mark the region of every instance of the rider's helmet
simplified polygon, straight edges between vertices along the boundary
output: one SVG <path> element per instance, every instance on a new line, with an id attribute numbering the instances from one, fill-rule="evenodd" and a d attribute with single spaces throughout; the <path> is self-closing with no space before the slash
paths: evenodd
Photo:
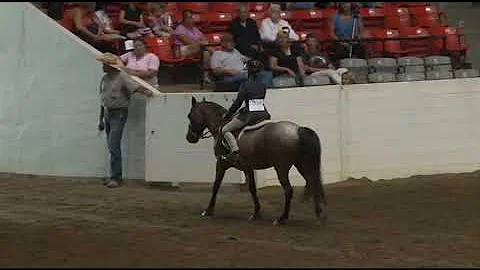
<path id="1" fill-rule="evenodd" d="M 254 59 L 249 59 L 245 64 L 248 72 L 248 76 L 250 77 L 264 70 L 264 66 L 262 62 Z"/>

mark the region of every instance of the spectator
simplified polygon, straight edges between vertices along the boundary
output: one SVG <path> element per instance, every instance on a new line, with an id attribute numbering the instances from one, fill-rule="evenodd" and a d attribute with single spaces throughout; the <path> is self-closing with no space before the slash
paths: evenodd
<path id="1" fill-rule="evenodd" d="M 320 74 L 326 74 L 336 83 L 341 83 L 341 75 L 330 69 L 313 68 L 303 62 L 301 55 L 301 51 L 296 50 L 294 46 L 291 46 L 291 42 L 287 33 L 282 31 L 277 34 L 278 49 L 274 52 L 270 58 L 271 68 L 276 76 L 280 75 L 293 76 L 298 84 L 303 86 L 303 78 L 309 74 L 313 75 Z"/>
<path id="2" fill-rule="evenodd" d="M 182 23 L 176 28 L 174 33 L 177 38 L 175 42 L 176 47 L 175 54 L 181 57 L 190 57 L 201 53 L 202 54 L 204 70 L 204 81 L 208 83 L 212 83 L 208 75 L 208 69 L 210 60 L 210 56 L 211 52 L 213 52 L 212 48 L 206 47 L 208 43 L 208 39 L 204 35 L 194 24 L 192 12 L 188 10 L 183 10 L 183 16 Z"/>
<path id="3" fill-rule="evenodd" d="M 354 14 L 358 14 L 356 10 L 352 10 L 352 4 L 348 2 L 339 3 L 338 13 L 333 16 L 331 24 L 331 33 L 333 38 L 337 40 L 332 47 L 333 59 L 337 67 L 339 59 L 350 58 L 350 50 L 352 50 L 352 57 L 361 58 L 366 59 L 366 52 L 363 46 L 357 42 L 350 44 L 346 42 L 338 41 L 338 39 L 355 39 L 362 35 L 363 31 L 363 24 L 359 15 L 356 19 L 356 24 L 354 30 Z"/>
<path id="4" fill-rule="evenodd" d="M 222 77 L 223 82 L 232 83 L 238 87 L 241 83 L 248 81 L 248 74 L 244 63 L 248 60 L 248 57 L 241 54 L 235 47 L 234 39 L 231 34 L 228 33 L 223 36 L 221 41 L 223 50 L 219 51 L 214 51 L 211 58 L 211 66 L 213 74 L 219 77 Z M 262 81 L 268 86 L 270 86 L 272 78 L 272 73 L 269 71 L 263 71 L 258 74 L 262 77 Z"/>
<path id="5" fill-rule="evenodd" d="M 108 52 L 117 53 L 117 50 L 114 48 L 113 43 L 114 41 L 123 39 L 123 37 L 116 34 L 110 34 L 106 33 L 102 26 L 98 21 L 96 17 L 94 12 L 95 8 L 95 2 L 84 2 L 77 5 L 79 6 L 72 8 L 73 18 L 73 33 L 102 52 Z"/>
<path id="6" fill-rule="evenodd" d="M 332 65 L 328 63 L 328 58 L 322 51 L 319 46 L 320 46 L 318 39 L 314 34 L 311 33 L 307 34 L 307 35 L 305 39 L 306 50 L 302 50 L 302 56 L 304 63 L 309 63 L 312 67 L 311 63 L 312 57 L 317 56 L 317 57 L 321 57 L 325 59 L 323 65 L 323 67 L 333 67 Z M 320 67 L 318 65 L 318 63 L 316 67 Z"/>
<path id="7" fill-rule="evenodd" d="M 165 12 L 165 3 L 155 2 L 150 3 L 150 11 L 151 15 L 148 18 L 148 26 L 152 29 L 154 34 L 158 36 L 169 36 L 174 33 L 173 24 L 174 24 L 172 16 L 170 13 Z"/>
<path id="8" fill-rule="evenodd" d="M 134 75 L 144 80 L 157 89 L 159 87 L 158 82 L 158 73 L 160 61 L 156 55 L 148 52 L 146 46 L 145 42 L 141 39 L 135 39 L 133 46 L 134 47 L 133 51 L 125 53 L 121 56 L 121 60 L 125 63 L 126 67 L 125 71 L 129 74 Z"/>
<path id="9" fill-rule="evenodd" d="M 270 17 L 262 20 L 261 25 L 259 30 L 260 36 L 263 42 L 270 43 L 275 42 L 278 32 L 285 29 L 288 29 L 289 37 L 291 40 L 298 41 L 299 37 L 290 25 L 286 20 L 281 19 L 281 10 L 279 5 L 275 4 L 271 4 L 270 9 Z"/>
<path id="10" fill-rule="evenodd" d="M 265 52 L 269 55 L 278 50 L 276 40 L 277 33 L 281 31 L 286 31 L 289 37 L 292 41 L 296 41 L 292 45 L 294 46 L 296 51 L 301 49 L 301 44 L 297 41 L 299 41 L 299 37 L 290 25 L 286 20 L 281 19 L 281 12 L 279 4 L 271 4 L 270 7 L 271 17 L 263 19 L 260 27 L 259 31 L 262 41 L 262 45 Z M 271 66 L 268 63 L 267 66 Z"/>
<path id="11" fill-rule="evenodd" d="M 344 68 L 340 68 L 334 71 L 334 66 L 329 62 L 328 57 L 325 56 L 319 48 L 319 43 L 317 37 L 310 32 L 306 37 L 306 48 L 303 52 L 302 61 L 308 66 L 319 70 L 314 74 L 327 74 L 335 83 L 340 84 L 342 75 L 348 72 L 348 69 Z"/>
<path id="12" fill-rule="evenodd" d="M 119 21 L 121 25 L 121 29 L 120 30 L 122 35 L 132 39 L 139 37 L 137 30 L 141 29 L 146 27 L 143 22 L 143 15 L 141 10 L 137 6 L 137 2 L 129 2 L 123 5 L 119 15 Z"/>
<path id="13" fill-rule="evenodd" d="M 259 54 L 261 41 L 259 31 L 257 26 L 256 21 L 250 18 L 250 14 L 248 8 L 248 4 L 242 2 L 239 6 L 239 10 L 238 14 L 239 16 L 231 21 L 229 27 L 229 31 L 233 36 L 236 45 L 236 49 L 242 54 L 251 58 L 258 58 Z"/>
<path id="14" fill-rule="evenodd" d="M 97 20 L 102 28 L 104 29 L 105 33 L 114 34 L 120 34 L 120 31 L 116 30 L 112 27 L 112 22 L 106 10 L 106 2 L 97 2 L 96 7 L 95 15 L 96 15 Z"/>
<path id="15" fill-rule="evenodd" d="M 123 183 L 122 168 L 122 163 L 121 142 L 123 130 L 128 116 L 128 108 L 130 99 L 132 94 L 137 91 L 150 97 L 154 94 L 151 90 L 145 88 L 133 82 L 129 75 L 124 71 L 124 67 L 118 56 L 110 54 L 105 54 L 97 58 L 103 65 L 104 74 L 100 87 L 100 91 L 102 103 L 98 128 L 101 132 L 105 128 L 108 148 L 110 155 L 110 168 L 111 174 L 108 181 L 104 182 L 106 186 L 111 188 L 118 187 Z"/>

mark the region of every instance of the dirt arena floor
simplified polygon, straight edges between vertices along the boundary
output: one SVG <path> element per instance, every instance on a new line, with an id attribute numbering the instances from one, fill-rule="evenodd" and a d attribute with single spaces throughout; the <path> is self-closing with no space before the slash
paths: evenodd
<path id="1" fill-rule="evenodd" d="M 202 219 L 199 215 L 209 201 L 210 188 L 182 188 L 178 190 L 168 190 L 148 186 L 142 183 L 130 183 L 118 189 L 108 189 L 98 182 L 49 179 L 8 178 L 0 180 L 0 267 L 328 267 L 480 267 L 480 173 L 423 176 L 374 182 L 365 179 L 355 179 L 327 186 L 329 222 L 325 227 L 314 218 L 312 203 L 303 204 L 298 201 L 302 189 L 296 189 L 289 223 L 285 226 L 272 226 L 272 219 L 280 213 L 283 203 L 281 188 L 266 188 L 258 191 L 263 207 L 264 220 L 247 222 L 252 206 L 249 193 L 232 187 L 221 189 L 214 218 Z"/>

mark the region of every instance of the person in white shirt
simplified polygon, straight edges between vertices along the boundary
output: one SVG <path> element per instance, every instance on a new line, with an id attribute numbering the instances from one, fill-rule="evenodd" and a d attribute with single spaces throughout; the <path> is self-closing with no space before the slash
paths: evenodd
<path id="1" fill-rule="evenodd" d="M 281 9 L 280 5 L 276 4 L 271 4 L 270 9 L 271 16 L 262 20 L 261 25 L 259 30 L 260 36 L 263 42 L 268 43 L 275 42 L 277 37 L 277 33 L 283 30 L 289 31 L 289 38 L 293 41 L 299 41 L 299 36 L 295 32 L 289 23 L 285 20 L 281 19 Z"/>
<path id="2" fill-rule="evenodd" d="M 241 54 L 235 47 L 234 38 L 230 33 L 226 33 L 221 37 L 222 50 L 214 51 L 211 57 L 210 64 L 213 74 L 223 80 L 224 82 L 240 84 L 248 80 L 248 76 L 247 69 L 245 65 L 246 61 L 250 58 Z M 269 86 L 273 77 L 272 73 L 269 71 L 261 71 L 258 75 L 267 86 Z"/>

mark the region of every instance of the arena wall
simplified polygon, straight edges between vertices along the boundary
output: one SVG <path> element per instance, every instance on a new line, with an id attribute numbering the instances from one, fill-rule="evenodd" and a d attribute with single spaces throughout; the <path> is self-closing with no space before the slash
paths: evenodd
<path id="1" fill-rule="evenodd" d="M 99 108 L 98 92 L 100 79 L 103 74 L 101 66 L 94 58 L 100 52 L 81 40 L 27 2 L 22 3 L 2 3 L 0 10 L 0 21 L 2 36 L 0 47 L 0 172 L 55 176 L 90 177 L 101 177 L 105 175 L 108 158 L 105 146 L 105 136 L 96 130 Z M 125 173 L 127 177 L 144 179 L 144 145 L 145 98 L 136 98 L 133 104 L 126 134 L 123 142 Z M 135 77 L 136 82 L 146 85 L 143 81 Z"/>
<path id="2" fill-rule="evenodd" d="M 480 128 L 477 122 L 479 94 L 478 88 L 479 78 L 450 80 L 341 86 L 331 86 L 269 90 L 266 102 L 274 119 L 289 120 L 311 127 L 319 133 L 323 149 L 323 173 L 326 183 L 341 181 L 349 177 L 368 177 L 374 180 L 422 174 L 474 171 L 480 161 L 477 140 Z M 3 3 L 0 15 L 4 43 L 0 44 L 1 73 L 0 140 L 0 172 L 61 176 L 104 177 L 107 159 L 104 134 L 99 135 L 96 129 L 98 113 L 98 85 L 102 74 L 101 67 L 94 59 L 99 52 L 70 33 L 28 3 Z M 188 112 L 192 96 L 218 102 L 226 107 L 231 104 L 234 93 L 206 93 L 184 94 L 163 93 L 148 101 L 139 95 L 134 98 L 123 142 L 124 170 L 127 178 L 144 179 L 150 182 L 162 181 L 183 182 L 212 182 L 214 177 L 213 140 L 207 139 L 195 145 L 188 144 L 185 139 Z M 277 185 L 276 175 L 273 170 L 257 171 L 258 186 Z M 243 182 L 241 174 L 234 169 L 227 173 L 226 182 Z M 304 185 L 295 169 L 291 174 L 294 185 Z M 134 78 L 142 85 L 146 82 Z"/>
<path id="3" fill-rule="evenodd" d="M 426 174 L 464 172 L 477 170 L 480 163 L 480 147 L 477 141 L 480 136 L 480 125 L 477 119 L 480 114 L 480 91 L 477 86 L 480 78 L 466 79 L 356 85 L 279 89 L 269 90 L 266 101 L 273 118 L 279 120 L 290 120 L 312 128 L 319 133 L 323 149 L 323 173 L 325 183 L 337 182 L 352 177 L 359 178 L 364 176 L 374 180 Z M 179 181 L 196 182 L 213 181 L 214 171 L 214 161 L 212 155 L 213 140 L 208 139 L 196 145 L 189 144 L 185 139 L 187 127 L 187 114 L 191 105 L 191 94 L 166 94 L 147 103 L 146 172 L 146 181 Z M 257 171 L 258 186 L 279 185 L 273 169 Z M 210 94 L 193 94 L 198 99 L 204 98 L 228 106 L 232 101 L 232 94 L 208 93 Z M 304 185 L 304 182 L 296 170 L 292 168 L 291 174 L 293 185 Z M 241 181 L 240 176 L 231 180 Z"/>

